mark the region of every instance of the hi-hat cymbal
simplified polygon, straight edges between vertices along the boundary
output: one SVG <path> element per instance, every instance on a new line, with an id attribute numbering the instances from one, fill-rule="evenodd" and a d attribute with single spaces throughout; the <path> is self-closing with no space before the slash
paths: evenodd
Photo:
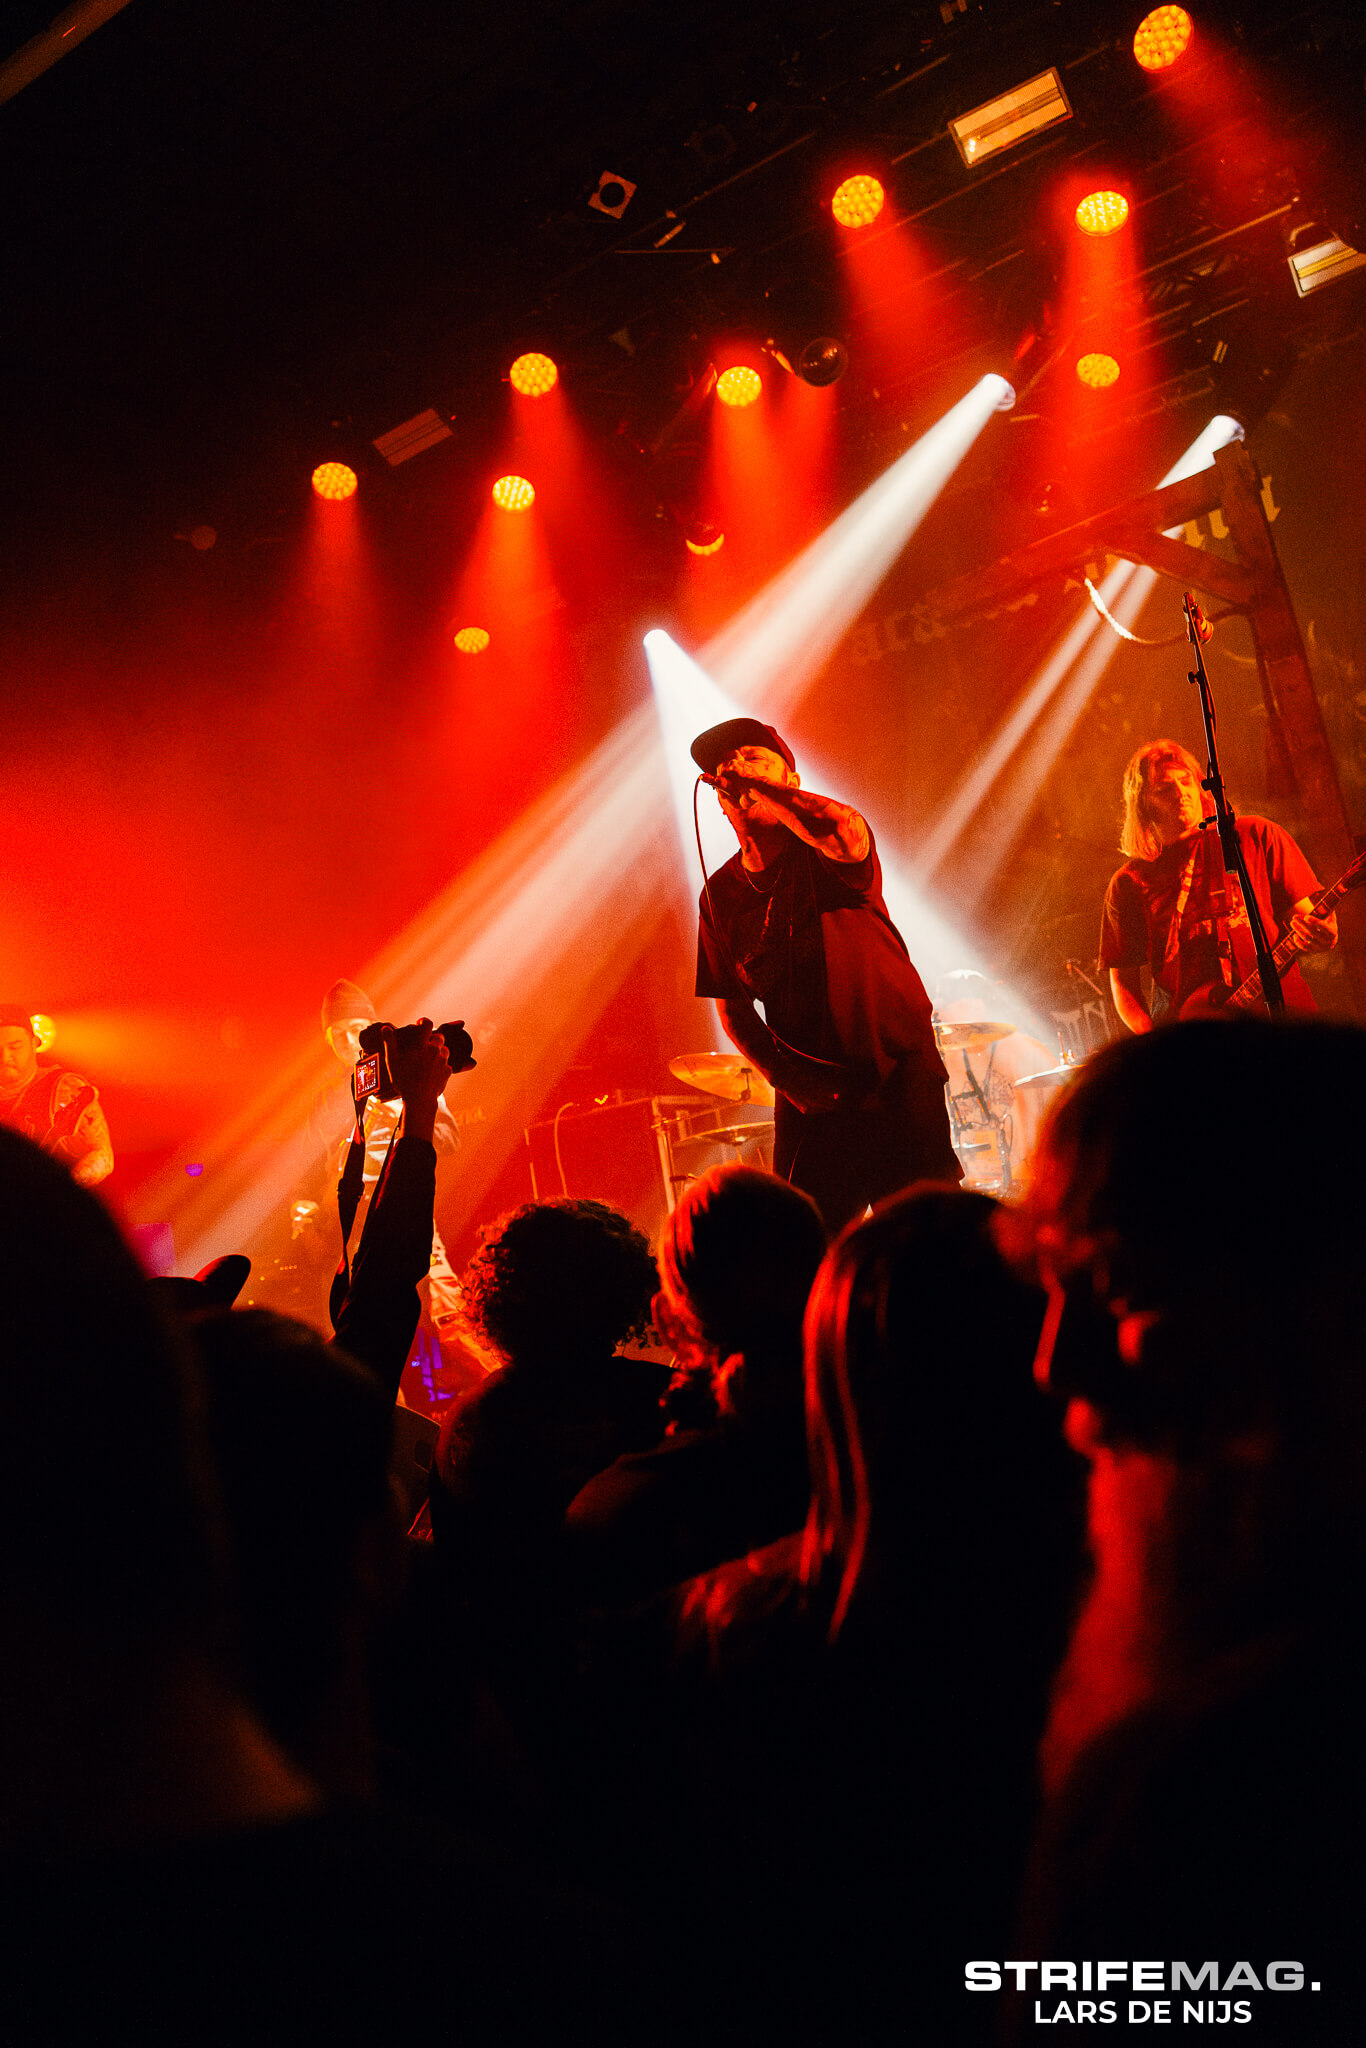
<path id="1" fill-rule="evenodd" d="M 1009 1023 L 972 1020 L 959 1023 L 935 1022 L 934 1029 L 936 1042 L 941 1052 L 946 1050 L 967 1052 L 980 1050 L 1012 1034 L 1016 1027 Z"/>
<path id="2" fill-rule="evenodd" d="M 705 1052 L 678 1056 L 669 1062 L 669 1070 L 676 1078 L 710 1094 L 730 1101 L 772 1106 L 776 1096 L 771 1083 L 739 1054 Z"/>

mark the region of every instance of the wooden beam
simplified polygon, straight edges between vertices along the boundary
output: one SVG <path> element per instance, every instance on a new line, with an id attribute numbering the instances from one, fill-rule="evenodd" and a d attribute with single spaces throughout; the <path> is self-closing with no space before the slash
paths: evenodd
<path id="1" fill-rule="evenodd" d="M 1240 610 L 1245 609 L 1254 595 L 1254 578 L 1242 565 L 1164 534 L 1115 532 L 1109 543 L 1110 551 L 1124 559 L 1150 567 L 1182 585 L 1194 587 Z"/>
<path id="2" fill-rule="evenodd" d="M 1308 825 L 1309 852 L 1329 881 L 1352 861 L 1355 849 L 1338 775 L 1295 614 L 1262 501 L 1259 476 L 1245 449 L 1232 443 L 1216 452 L 1215 463 L 1221 486 L 1221 504 L 1228 531 L 1252 579 L 1255 592 L 1246 612 L 1258 655 L 1269 718 L 1280 721 Z"/>
<path id="3" fill-rule="evenodd" d="M 1120 540 L 1136 546 L 1138 534 L 1152 535 L 1187 524 L 1220 504 L 1218 472 L 1210 468 L 1051 534 L 982 570 L 960 576 L 925 598 L 928 609 L 946 618 L 966 610 L 994 606 L 1055 575 L 1079 574 L 1086 564 L 1109 554 L 1126 552 Z M 1191 550 L 1191 554 L 1203 557 L 1203 551 Z"/>

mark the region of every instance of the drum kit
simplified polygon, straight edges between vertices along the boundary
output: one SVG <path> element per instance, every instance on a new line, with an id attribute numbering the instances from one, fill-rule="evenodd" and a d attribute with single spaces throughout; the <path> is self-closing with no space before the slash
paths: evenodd
<path id="1" fill-rule="evenodd" d="M 773 1117 L 735 1120 L 717 1124 L 685 1114 L 673 1120 L 674 1128 L 665 1134 L 671 1155 L 668 1176 L 675 1190 L 705 1168 L 705 1148 L 729 1148 L 734 1160 L 763 1165 L 772 1164 Z M 773 1110 L 776 1095 L 769 1080 L 738 1053 L 706 1052 L 681 1055 L 668 1062 L 672 1076 L 722 1103 Z M 677 1150 L 688 1152 L 691 1171 L 672 1171 L 672 1154 Z"/>
<path id="2" fill-rule="evenodd" d="M 974 1071 L 970 1059 L 1012 1035 L 1016 1027 L 1008 1023 L 984 1020 L 950 1022 L 934 1018 L 935 1039 L 941 1053 L 962 1053 L 966 1085 L 956 1089 L 952 1081 L 945 1087 L 953 1147 L 964 1170 L 964 1185 L 978 1191 L 1001 1195 L 1008 1194 L 1018 1174 L 1012 1174 L 1013 1120 L 1009 1109 L 999 1107 L 1002 1090 L 1012 1099 L 1016 1091 L 1049 1089 L 1061 1086 L 1075 1074 L 1081 1063 L 1064 1055 L 1061 1064 L 1020 1077 L 986 1076 L 987 1087 Z"/>
<path id="3" fill-rule="evenodd" d="M 1012 1023 L 979 1020 L 951 1023 L 935 1018 L 935 1039 L 941 1053 L 963 1053 L 968 1085 L 960 1091 L 946 1090 L 954 1149 L 964 1168 L 965 1186 L 1003 1194 L 1011 1188 L 1011 1118 L 996 1108 L 973 1072 L 969 1059 L 1015 1032 Z M 740 1054 L 715 1051 L 680 1055 L 668 1063 L 674 1078 L 723 1102 L 771 1109 L 776 1101 L 773 1085 Z M 761 1149 L 750 1157 L 761 1161 L 774 1130 L 772 1118 L 687 1129 L 690 1118 L 681 1118 L 671 1145 L 682 1148 L 729 1147 L 739 1161 L 749 1146 Z M 1063 1085 L 1079 1071 L 1082 1061 L 1065 1056 L 1060 1064 L 1006 1083 L 1012 1091 L 1050 1089 Z M 683 1182 L 695 1176 L 686 1173 L 672 1177 Z"/>

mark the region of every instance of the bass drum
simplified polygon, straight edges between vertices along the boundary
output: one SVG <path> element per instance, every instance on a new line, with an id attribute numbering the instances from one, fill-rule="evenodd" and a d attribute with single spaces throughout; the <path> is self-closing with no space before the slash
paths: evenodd
<path id="1" fill-rule="evenodd" d="M 1005 1130 L 999 1125 L 960 1126 L 952 1131 L 953 1148 L 963 1168 L 963 1187 L 978 1192 L 996 1195 L 1003 1195 L 1010 1187 L 1009 1147 Z"/>

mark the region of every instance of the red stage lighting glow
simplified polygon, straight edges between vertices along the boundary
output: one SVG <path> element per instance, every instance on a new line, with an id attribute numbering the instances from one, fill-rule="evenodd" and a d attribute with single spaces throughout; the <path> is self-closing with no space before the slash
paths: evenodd
<path id="1" fill-rule="evenodd" d="M 1192 39 L 1194 22 L 1185 8 L 1175 5 L 1164 5 L 1145 15 L 1135 34 L 1133 47 L 1136 60 L 1144 70 L 1157 71 L 1171 66 L 1184 54 Z"/>
<path id="2" fill-rule="evenodd" d="M 312 489 L 322 499 L 335 501 L 344 500 L 354 495 L 359 487 L 356 472 L 346 465 L 338 462 L 327 462 L 318 466 L 312 473 Z"/>
<path id="3" fill-rule="evenodd" d="M 716 382 L 716 395 L 723 404 L 735 408 L 744 408 L 756 402 L 762 392 L 762 381 L 757 372 L 747 366 L 734 366 L 721 373 Z"/>
<path id="4" fill-rule="evenodd" d="M 529 509 L 535 500 L 535 489 L 528 479 L 514 475 L 505 475 L 496 480 L 492 489 L 493 502 L 503 510 L 517 512 Z"/>
<path id="5" fill-rule="evenodd" d="M 724 546 L 725 534 L 720 532 L 711 542 L 702 543 L 689 539 L 685 539 L 685 545 L 692 554 L 698 556 L 710 556 L 715 554 Z"/>
<path id="6" fill-rule="evenodd" d="M 876 178 L 868 175 L 857 175 L 845 179 L 835 191 L 832 201 L 832 212 L 837 223 L 846 228 L 858 228 L 871 224 L 882 211 L 885 201 L 884 188 Z"/>
<path id="7" fill-rule="evenodd" d="M 1123 227 L 1128 218 L 1130 210 L 1128 199 L 1122 193 L 1111 190 L 1101 190 L 1086 195 L 1077 206 L 1075 214 L 1076 223 L 1083 232 L 1091 236 L 1108 236 Z"/>
<path id="8" fill-rule="evenodd" d="M 485 650 L 490 643 L 490 633 L 480 626 L 466 626 L 457 631 L 454 636 L 454 644 L 457 650 L 465 654 L 476 654 Z"/>
<path id="9" fill-rule="evenodd" d="M 1093 351 L 1081 356 L 1076 365 L 1076 373 L 1081 383 L 1093 389 L 1103 389 L 1115 384 L 1119 375 L 1119 366 L 1117 360 L 1109 354 Z"/>
<path id="10" fill-rule="evenodd" d="M 558 381 L 558 369 L 554 361 L 544 354 L 532 352 L 520 355 L 511 365 L 509 379 L 515 391 L 527 397 L 538 397 L 550 391 Z"/>

